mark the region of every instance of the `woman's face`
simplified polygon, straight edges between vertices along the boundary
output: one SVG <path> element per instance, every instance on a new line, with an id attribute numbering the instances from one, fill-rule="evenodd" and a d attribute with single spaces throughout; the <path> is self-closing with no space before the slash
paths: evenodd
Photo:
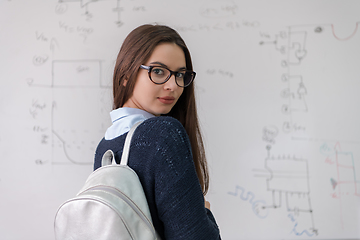
<path id="1" fill-rule="evenodd" d="M 153 83 L 149 78 L 148 71 L 144 69 L 140 69 L 137 76 L 135 85 L 132 96 L 126 102 L 123 107 L 129 107 L 144 110 L 157 116 L 169 113 L 172 108 L 176 103 L 183 91 L 183 88 L 178 86 L 175 81 L 175 77 L 173 74 L 168 81 L 163 84 L 158 85 Z M 174 43 L 163 43 L 156 46 L 152 54 L 146 63 L 142 65 L 149 66 L 160 66 L 162 65 L 173 71 L 177 71 L 186 68 L 185 54 L 181 48 Z"/>

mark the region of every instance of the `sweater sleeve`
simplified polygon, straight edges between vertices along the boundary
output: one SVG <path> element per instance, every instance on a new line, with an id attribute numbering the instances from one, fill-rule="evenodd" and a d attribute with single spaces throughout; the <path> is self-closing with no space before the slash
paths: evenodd
<path id="1" fill-rule="evenodd" d="M 204 199 L 193 161 L 190 144 L 187 134 L 181 123 L 174 119 L 171 119 L 159 129 L 157 136 L 158 142 L 158 149 L 156 153 L 159 166 L 155 178 L 155 199 L 159 217 L 164 226 L 164 235 L 167 240 L 178 239 L 195 240 L 207 239 L 205 240 L 220 239 L 219 230 L 211 211 L 205 208 L 204 203 Z"/>

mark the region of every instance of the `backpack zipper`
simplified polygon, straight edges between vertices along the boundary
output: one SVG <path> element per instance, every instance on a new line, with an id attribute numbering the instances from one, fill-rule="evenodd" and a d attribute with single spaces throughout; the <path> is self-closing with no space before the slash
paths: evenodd
<path id="1" fill-rule="evenodd" d="M 108 192 L 120 198 L 126 202 L 139 216 L 148 227 L 150 231 L 151 231 L 155 238 L 156 240 L 156 234 L 153 226 L 149 219 L 148 219 L 137 205 L 121 191 L 115 188 L 107 186 L 102 186 L 97 186 L 90 188 L 79 194 L 80 195 L 87 193 L 85 192 L 96 190 Z"/>

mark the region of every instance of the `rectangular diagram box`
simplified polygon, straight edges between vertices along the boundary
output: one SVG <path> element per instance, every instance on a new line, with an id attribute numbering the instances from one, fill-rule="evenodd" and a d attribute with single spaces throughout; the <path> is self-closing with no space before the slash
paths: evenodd
<path id="1" fill-rule="evenodd" d="M 99 87 L 101 79 L 101 62 L 98 60 L 82 60 L 70 61 L 72 60 L 67 61 L 63 60 L 64 61 L 53 61 L 52 84 L 53 87 Z"/>

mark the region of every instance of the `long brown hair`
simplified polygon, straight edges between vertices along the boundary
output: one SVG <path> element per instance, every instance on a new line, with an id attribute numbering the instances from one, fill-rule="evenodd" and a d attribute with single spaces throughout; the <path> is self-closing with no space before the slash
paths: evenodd
<path id="1" fill-rule="evenodd" d="M 114 71 L 113 82 L 113 90 L 114 102 L 113 109 L 121 108 L 132 95 L 140 65 L 145 63 L 150 57 L 155 47 L 161 43 L 167 42 L 176 44 L 184 51 L 186 63 L 186 67 L 189 71 L 193 69 L 190 53 L 185 43 L 178 33 L 173 29 L 167 26 L 161 25 L 151 25 L 147 24 L 138 27 L 128 34 L 122 45 L 118 55 Z M 192 83 L 185 88 L 181 96 L 170 112 L 165 115 L 174 117 L 182 123 L 190 139 L 194 162 L 197 173 L 204 195 L 207 193 L 209 185 L 209 177 L 203 142 L 199 126 L 194 91 L 194 84 Z M 126 84 L 123 83 L 126 79 Z"/>

